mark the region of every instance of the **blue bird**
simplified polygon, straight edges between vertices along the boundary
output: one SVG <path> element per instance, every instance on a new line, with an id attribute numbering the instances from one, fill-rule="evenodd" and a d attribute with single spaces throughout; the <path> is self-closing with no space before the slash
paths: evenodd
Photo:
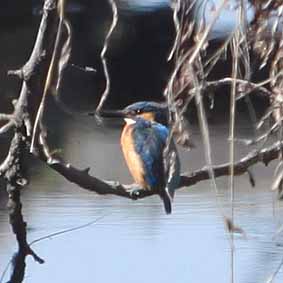
<path id="1" fill-rule="evenodd" d="M 160 195 L 164 202 L 165 209 L 167 213 L 171 213 L 172 207 L 171 203 L 174 197 L 174 193 L 180 182 L 180 162 L 177 150 L 173 140 L 171 140 L 168 150 L 164 151 L 167 141 L 168 134 L 169 116 L 168 107 L 166 103 L 159 103 L 151 101 L 144 101 L 134 103 L 121 110 L 104 110 L 98 114 L 103 117 L 122 118 L 126 118 L 127 123 L 123 131 L 121 138 L 121 146 L 130 172 L 134 179 L 142 188 L 156 191 Z M 173 133 L 179 143 L 184 146 L 191 148 L 193 145 L 188 136 L 180 139 L 179 136 L 184 136 L 182 132 Z"/>
<path id="2" fill-rule="evenodd" d="M 144 189 L 153 191 L 159 194 L 164 203 L 165 210 L 168 215 L 172 210 L 172 199 L 174 195 L 174 192 L 180 181 L 180 165 L 178 155 L 173 142 L 167 155 L 169 158 L 169 162 L 165 162 L 164 152 L 169 134 L 168 128 L 161 124 L 144 119 L 140 117 L 131 116 L 128 112 L 128 118 L 125 118 L 126 123 L 121 136 L 121 146 L 127 165 L 132 176 L 136 183 Z"/>

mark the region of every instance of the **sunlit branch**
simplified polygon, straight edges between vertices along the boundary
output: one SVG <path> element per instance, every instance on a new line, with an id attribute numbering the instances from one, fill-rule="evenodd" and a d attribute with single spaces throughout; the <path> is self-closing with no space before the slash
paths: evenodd
<path id="1" fill-rule="evenodd" d="M 240 88 L 240 92 L 245 94 L 246 95 L 252 92 L 257 90 L 259 93 L 268 98 L 272 96 L 272 92 L 267 89 L 268 88 L 263 87 L 261 83 L 253 83 L 249 81 L 240 79 L 235 79 L 227 77 L 219 80 L 206 82 L 205 87 L 205 89 L 210 88 L 214 88 L 219 87 L 223 85 L 230 85 L 235 81 L 237 85 L 238 88 Z M 240 97 L 243 98 L 242 94 Z M 239 99 L 239 96 L 236 98 Z"/>

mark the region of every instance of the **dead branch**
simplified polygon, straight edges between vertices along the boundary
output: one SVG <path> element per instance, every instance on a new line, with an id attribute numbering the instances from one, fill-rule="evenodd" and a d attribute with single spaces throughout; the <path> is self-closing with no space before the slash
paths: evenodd
<path id="1" fill-rule="evenodd" d="M 104 75 L 105 75 L 106 84 L 105 88 L 98 105 L 96 111 L 99 112 L 101 111 L 108 96 L 110 91 L 110 77 L 108 69 L 106 57 L 105 56 L 108 49 L 109 42 L 112 34 L 117 24 L 118 20 L 118 11 L 117 6 L 115 0 L 108 0 L 112 10 L 112 22 L 105 39 L 103 48 L 101 52 L 100 56 L 103 66 Z"/>
<path id="2" fill-rule="evenodd" d="M 54 37 L 56 30 L 58 18 L 56 8 L 57 4 L 57 0 L 46 0 L 44 4 L 42 18 L 34 48 L 30 58 L 23 68 L 19 71 L 22 75 L 23 81 L 21 91 L 18 99 L 13 102 L 14 110 L 12 114 L 6 115 L 1 115 L 1 120 L 6 120 L 9 122 L 1 128 L 2 132 L 13 129 L 14 133 L 7 156 L 0 166 L 0 176 L 4 178 L 7 184 L 6 188 L 9 198 L 7 206 L 9 211 L 9 218 L 13 233 L 15 234 L 18 245 L 18 250 L 12 261 L 12 270 L 9 282 L 22 282 L 24 277 L 25 265 L 25 259 L 27 255 L 31 255 L 35 261 L 42 263 L 44 262 L 30 247 L 27 241 L 26 223 L 22 215 L 21 192 L 22 188 L 28 183 L 25 177 L 23 165 L 23 157 L 28 154 L 27 142 L 31 135 L 31 126 L 34 122 L 36 112 L 35 111 L 38 107 L 41 98 L 38 94 L 42 93 L 44 79 L 46 75 L 52 52 L 52 48 L 54 45 Z"/>
<path id="3" fill-rule="evenodd" d="M 89 168 L 85 169 L 79 169 L 70 164 L 58 159 L 47 160 L 43 154 L 38 157 L 52 169 L 61 175 L 67 180 L 77 185 L 82 188 L 102 195 L 109 194 L 125 197 L 134 200 L 150 196 L 155 194 L 154 192 L 145 190 L 140 188 L 135 184 L 125 185 L 112 181 L 105 181 L 93 176 L 89 174 Z M 246 156 L 234 163 L 234 174 L 237 176 L 249 173 L 249 168 L 254 165 L 261 162 L 266 166 L 273 160 L 277 159 L 283 147 L 283 143 L 278 142 L 267 148 L 263 149 L 259 151 L 255 150 L 251 152 Z M 196 184 L 201 181 L 210 180 L 209 170 L 205 165 L 204 167 L 190 173 L 186 173 L 182 174 L 179 189 L 185 187 L 189 187 Z M 229 176 L 230 172 L 230 163 L 225 163 L 220 165 L 216 165 L 212 167 L 215 177 Z"/>
<path id="4" fill-rule="evenodd" d="M 12 115 L 6 114 L 0 114 L 0 120 L 3 121 L 9 121 L 12 117 Z"/>
<path id="5" fill-rule="evenodd" d="M 249 168 L 254 165 L 261 162 L 266 166 L 273 160 L 277 159 L 283 148 L 283 142 L 277 142 L 268 148 L 263 149 L 259 151 L 255 150 L 251 152 L 246 156 L 234 163 L 234 174 L 238 176 L 247 173 Z M 209 179 L 209 175 L 208 170 L 205 166 L 202 169 L 194 171 L 194 172 L 182 175 L 182 179 L 181 184 L 183 186 L 191 186 L 198 183 L 198 182 L 203 181 Z M 221 165 L 213 166 L 215 177 L 228 176 L 229 174 L 229 162 Z"/>
<path id="6" fill-rule="evenodd" d="M 244 93 L 244 95 L 246 95 L 254 91 L 258 91 L 256 93 L 269 98 L 272 96 L 272 92 L 270 91 L 266 88 L 262 86 L 262 83 L 255 83 L 245 80 L 239 79 L 235 79 L 236 84 L 238 89 L 240 93 Z M 234 79 L 228 77 L 215 81 L 209 81 L 205 83 L 205 90 L 208 89 L 219 87 L 225 85 L 230 85 L 233 83 Z M 240 97 L 243 97 L 242 94 Z M 238 97 L 237 99 L 239 99 L 239 96 Z"/>
<path id="7" fill-rule="evenodd" d="M 9 122 L 5 124 L 5 125 L 0 128 L 0 135 L 1 135 L 7 132 L 11 129 L 12 129 L 14 125 L 13 121 L 9 121 Z"/>
<path id="8" fill-rule="evenodd" d="M 41 264 L 45 262 L 32 250 L 27 241 L 26 223 L 24 220 L 22 213 L 22 206 L 20 198 L 22 187 L 26 185 L 27 181 L 24 175 L 23 165 L 22 162 L 25 151 L 26 144 L 22 133 L 20 129 L 16 129 L 10 147 L 9 153 L 6 159 L 2 164 L 0 173 L 3 174 L 7 184 L 8 201 L 7 205 L 9 213 L 9 219 L 12 230 L 16 237 L 18 245 L 18 250 L 12 260 L 12 271 L 9 283 L 10 282 L 17 283 L 23 282 L 25 267 L 25 259 L 27 255 L 31 255 L 35 261 Z"/>
<path id="9" fill-rule="evenodd" d="M 55 66 L 58 62 L 60 58 L 60 46 L 59 46 L 62 35 L 62 30 L 66 23 L 65 22 L 65 0 L 60 0 L 57 5 L 58 5 L 59 22 L 54 46 L 50 63 L 44 86 L 44 88 L 40 104 L 38 108 L 34 122 L 32 138 L 30 150 L 32 153 L 36 150 L 35 147 L 38 141 L 38 137 L 40 136 L 38 129 L 41 122 L 43 118 L 47 96 L 50 92 L 50 87 L 54 79 L 55 71 L 54 73 Z"/>

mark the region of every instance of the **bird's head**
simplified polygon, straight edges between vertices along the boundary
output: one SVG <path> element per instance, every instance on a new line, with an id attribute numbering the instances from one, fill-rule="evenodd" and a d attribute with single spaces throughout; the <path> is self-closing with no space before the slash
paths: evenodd
<path id="1" fill-rule="evenodd" d="M 154 102 L 137 102 L 135 103 L 130 105 L 123 109 L 123 111 L 127 117 L 140 117 L 146 120 L 154 122 L 157 122 L 166 126 L 168 125 L 168 110 L 166 105 L 160 103 Z"/>
<path id="2" fill-rule="evenodd" d="M 169 111 L 166 103 L 159 103 L 151 101 L 144 101 L 140 102 L 137 102 L 130 105 L 121 110 L 104 110 L 98 114 L 103 118 L 107 117 L 116 118 L 120 118 L 129 119 L 131 120 L 126 120 L 126 124 L 135 123 L 137 118 L 142 118 L 147 121 L 156 122 L 163 125 L 163 126 L 168 127 L 169 119 Z M 173 133 L 177 143 L 186 148 L 190 149 L 194 147 L 194 145 L 189 134 L 187 125 L 180 127 L 182 126 L 175 127 Z M 183 121 L 183 124 L 187 124 L 187 122 Z"/>
<path id="3" fill-rule="evenodd" d="M 147 121 L 156 122 L 163 125 L 163 126 L 168 127 L 169 119 L 169 112 L 168 107 L 166 103 L 160 103 L 149 101 L 150 102 L 144 101 L 146 102 L 137 102 L 132 104 L 128 106 L 122 110 L 126 117 L 131 118 L 142 118 Z M 191 139 L 188 129 L 188 122 L 183 120 L 182 123 L 184 124 L 180 124 L 175 125 L 173 129 L 173 133 L 177 143 L 185 148 L 190 149 L 194 147 L 194 145 Z"/>
<path id="4" fill-rule="evenodd" d="M 141 102 L 137 102 L 130 105 L 121 110 L 103 110 L 100 114 L 101 117 L 124 118 L 142 118 L 149 121 L 154 122 L 152 121 L 162 124 L 166 126 L 168 125 L 168 109 L 166 105 L 166 104 L 149 101 L 143 101 Z"/>

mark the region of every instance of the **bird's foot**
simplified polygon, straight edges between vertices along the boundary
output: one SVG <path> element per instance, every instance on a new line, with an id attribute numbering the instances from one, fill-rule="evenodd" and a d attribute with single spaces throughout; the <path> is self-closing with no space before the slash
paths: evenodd
<path id="1" fill-rule="evenodd" d="M 144 193 L 144 189 L 138 188 L 133 188 L 129 190 L 129 193 L 132 199 L 136 200 L 140 198 L 141 198 L 141 197 Z"/>

